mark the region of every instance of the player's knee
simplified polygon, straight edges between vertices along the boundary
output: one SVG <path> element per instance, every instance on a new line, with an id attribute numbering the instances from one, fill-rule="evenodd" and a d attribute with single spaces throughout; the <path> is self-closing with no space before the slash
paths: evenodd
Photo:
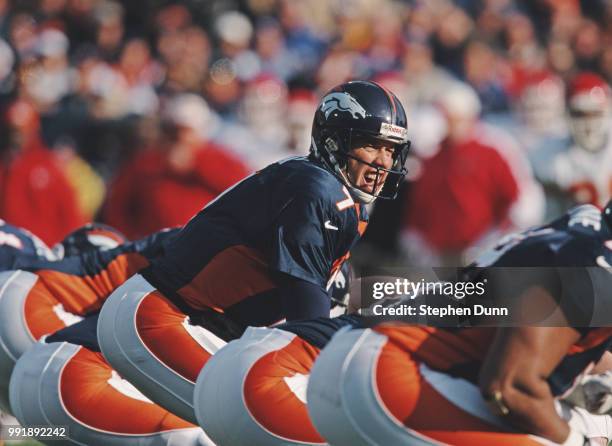
<path id="1" fill-rule="evenodd" d="M 25 303 L 28 295 L 37 280 L 37 275 L 23 271 L 7 271 L 0 273 L 0 409 L 11 412 L 8 401 L 8 385 L 10 377 L 16 362 L 23 353 L 34 344 L 35 340 L 32 334 L 31 327 L 28 327 L 24 313 Z"/>
<path id="2" fill-rule="evenodd" d="M 159 444 L 212 445 L 201 429 L 171 414 L 153 403 L 111 369 L 101 355 L 79 346 L 65 343 L 38 344 L 25 354 L 19 361 L 11 382 L 11 400 L 17 409 L 16 414 L 21 423 L 29 425 L 67 425 L 69 439 L 80 444 L 112 446 L 128 445 L 151 446 Z"/>
<path id="3" fill-rule="evenodd" d="M 306 387 L 310 368 L 317 350 L 291 333 L 276 329 L 249 328 L 240 340 L 233 341 L 214 355 L 200 374 L 196 385 L 195 402 L 198 420 L 212 438 L 222 444 L 270 444 L 320 444 L 324 442 L 310 422 L 306 407 Z"/>

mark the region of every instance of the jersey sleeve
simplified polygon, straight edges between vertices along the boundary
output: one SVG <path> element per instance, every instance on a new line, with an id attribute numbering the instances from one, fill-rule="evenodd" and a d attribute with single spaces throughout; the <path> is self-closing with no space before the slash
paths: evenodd
<path id="1" fill-rule="evenodd" d="M 571 326 L 578 327 L 612 326 L 612 299 L 610 299 L 610 291 L 612 287 L 612 269 L 607 268 L 609 257 L 599 238 L 580 236 L 574 236 L 558 250 L 555 260 L 562 286 L 561 307 Z"/>
<path id="2" fill-rule="evenodd" d="M 334 258 L 334 238 L 342 229 L 338 223 L 333 224 L 331 219 L 328 215 L 325 204 L 321 199 L 313 198 L 306 196 L 299 196 L 290 201 L 280 214 L 274 225 L 270 249 L 270 268 L 275 271 L 286 274 L 325 288 Z M 325 229 L 326 222 L 329 227 L 333 226 L 337 229 Z"/>

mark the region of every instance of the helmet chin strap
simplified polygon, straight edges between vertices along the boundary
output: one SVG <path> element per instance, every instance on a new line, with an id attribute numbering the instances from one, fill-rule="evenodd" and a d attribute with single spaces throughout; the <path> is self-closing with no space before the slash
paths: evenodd
<path id="1" fill-rule="evenodd" d="M 345 181 L 346 184 L 352 194 L 357 201 L 362 204 L 369 204 L 373 203 L 376 199 L 378 194 L 383 189 L 384 183 L 379 187 L 375 194 L 368 193 L 357 187 L 350 179 L 347 170 L 346 172 L 340 169 L 340 173 Z M 347 167 L 344 168 L 347 169 Z"/>
<path id="2" fill-rule="evenodd" d="M 349 179 L 348 174 L 345 170 L 346 170 L 348 166 L 341 168 L 337 165 L 332 168 L 341 178 L 346 187 L 348 188 L 354 199 L 355 199 L 361 204 L 367 205 L 372 203 L 376 200 L 378 193 L 380 193 L 385 183 L 381 184 L 376 192 L 376 195 L 366 192 L 354 185 L 354 183 Z M 313 137 L 311 139 L 311 145 L 314 149 L 314 153 L 321 158 L 324 163 L 323 157 L 321 157 L 319 149 Z M 360 162 L 365 163 L 365 162 L 356 158 Z"/>

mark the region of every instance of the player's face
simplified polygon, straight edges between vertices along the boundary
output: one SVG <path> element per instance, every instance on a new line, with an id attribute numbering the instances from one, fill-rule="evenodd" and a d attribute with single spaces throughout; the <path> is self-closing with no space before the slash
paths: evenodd
<path id="1" fill-rule="evenodd" d="M 349 157 L 347 164 L 347 175 L 352 184 L 363 191 L 371 194 L 375 194 L 379 193 L 383 186 L 387 177 L 387 172 L 377 170 L 378 166 L 389 170 L 392 166 L 394 161 L 393 157 L 395 149 L 394 145 L 388 142 L 372 139 L 356 141 L 349 153 L 353 158 Z"/>

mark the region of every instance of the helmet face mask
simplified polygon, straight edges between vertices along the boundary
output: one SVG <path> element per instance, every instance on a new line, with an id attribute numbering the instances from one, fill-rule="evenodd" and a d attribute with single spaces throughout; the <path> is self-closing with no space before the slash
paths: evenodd
<path id="1" fill-rule="evenodd" d="M 368 204 L 378 198 L 391 199 L 395 198 L 400 184 L 406 173 L 404 166 L 410 145 L 407 135 L 407 124 L 405 112 L 400 102 L 394 95 L 373 82 L 356 81 L 338 86 L 323 97 L 315 114 L 312 134 L 311 155 L 322 162 L 327 169 L 336 175 L 360 202 Z M 356 155 L 355 148 L 372 147 L 382 151 L 382 146 L 393 148 L 392 164 L 389 168 L 367 161 Z M 371 172 L 375 169 L 375 177 L 368 189 L 364 186 L 358 187 L 350 166 L 358 163 L 368 166 Z"/>

